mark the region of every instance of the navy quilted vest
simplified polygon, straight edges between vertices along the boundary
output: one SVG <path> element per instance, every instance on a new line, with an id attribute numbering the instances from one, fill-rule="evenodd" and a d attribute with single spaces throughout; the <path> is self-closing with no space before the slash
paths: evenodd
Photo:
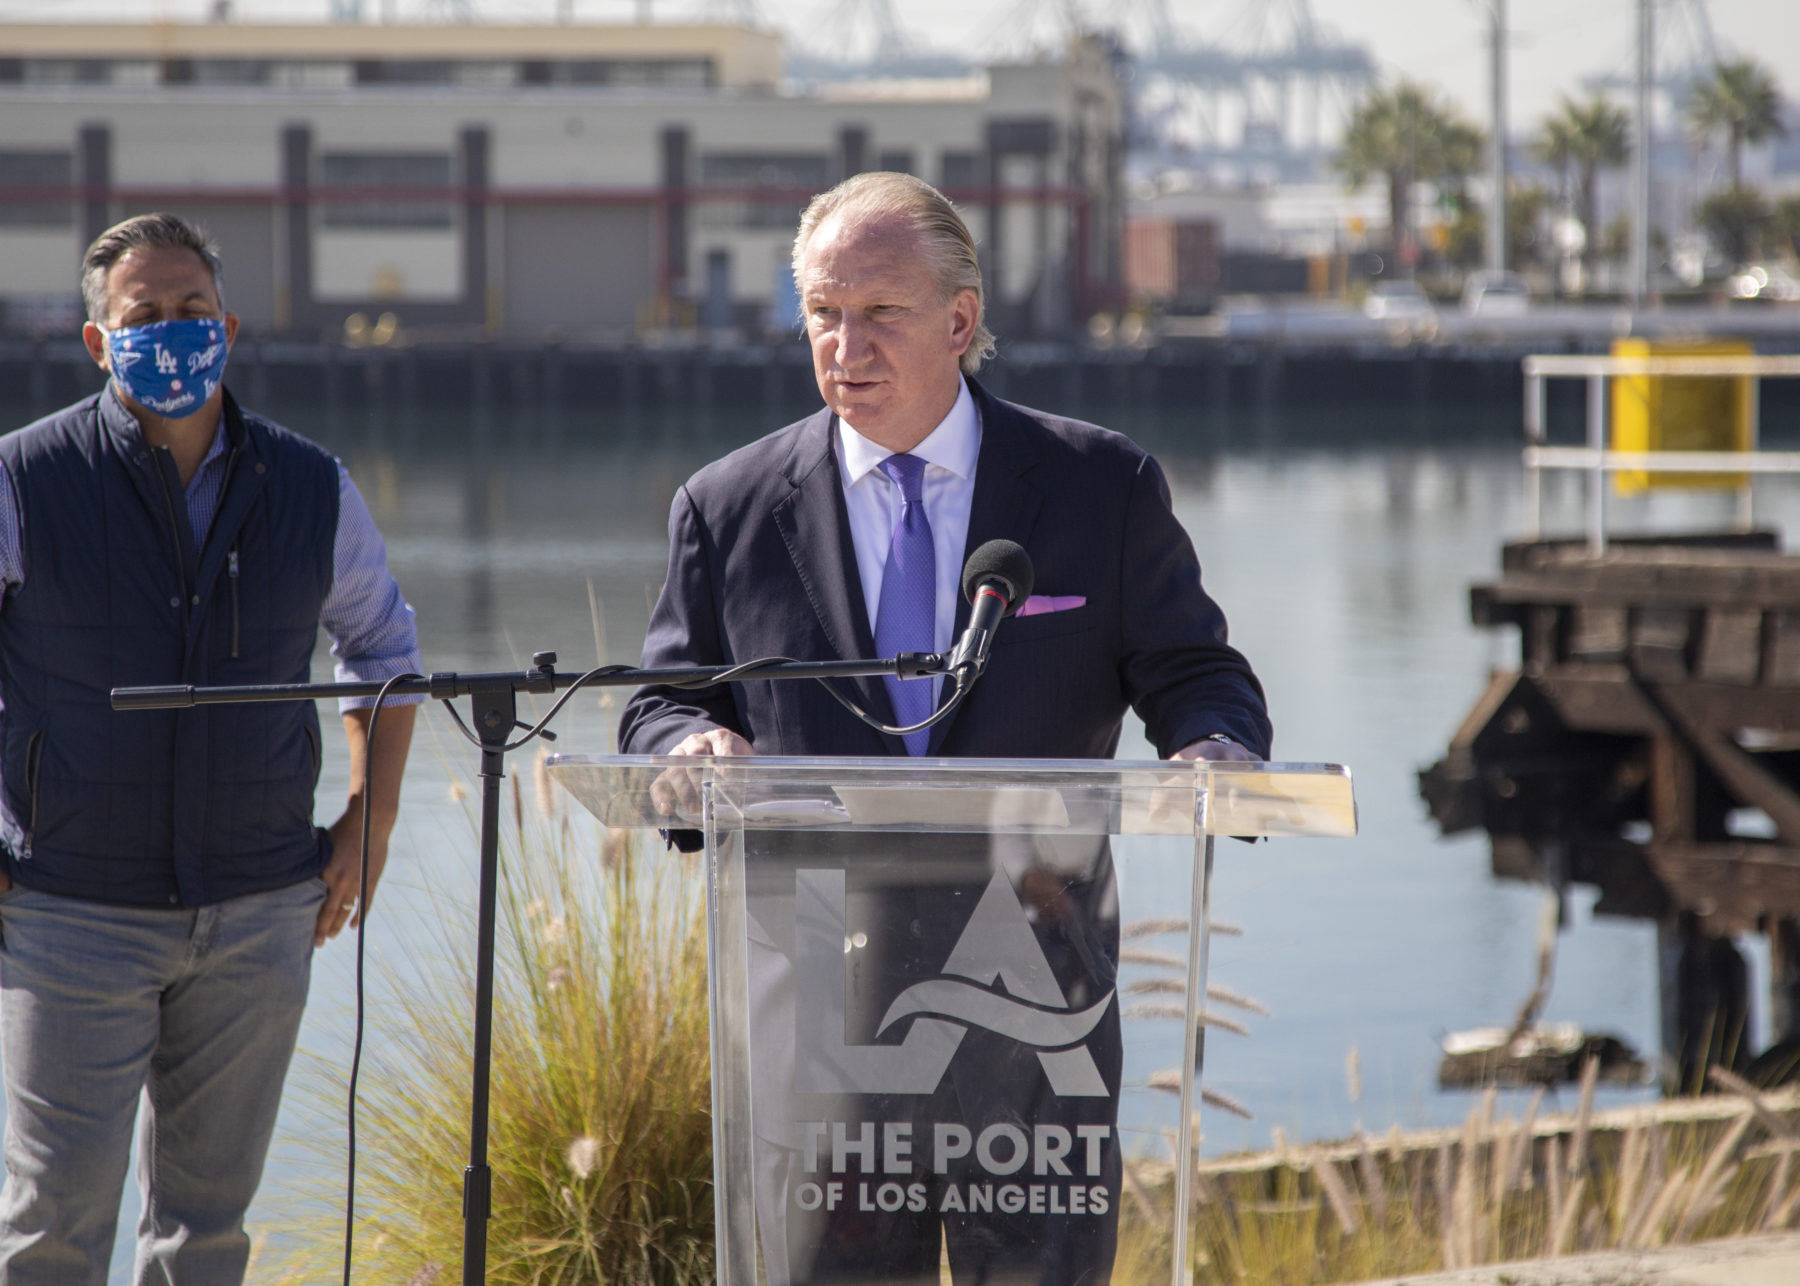
<path id="1" fill-rule="evenodd" d="M 122 904 L 198 906 L 294 884 L 321 871 L 327 843 L 311 822 L 320 746 L 317 711 L 311 702 L 205 707 L 176 711 L 113 712 L 108 695 L 113 686 L 308 682 L 322 604 L 331 584 L 339 488 L 336 461 L 321 448 L 267 421 L 241 413 L 227 393 L 228 476 L 211 530 L 194 548 L 179 480 L 165 452 L 150 451 L 111 389 L 0 439 L 0 453 L 20 505 L 25 581 L 0 612 L 0 778 L 5 808 L 25 843 L 6 857 L 7 873 L 23 886 L 63 895 Z"/>

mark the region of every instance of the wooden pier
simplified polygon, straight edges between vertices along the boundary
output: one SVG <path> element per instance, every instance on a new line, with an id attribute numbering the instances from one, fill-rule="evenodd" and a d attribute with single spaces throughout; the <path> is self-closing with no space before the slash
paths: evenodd
<path id="1" fill-rule="evenodd" d="M 1562 889 L 1575 882 L 1599 889 L 1596 913 L 1652 920 L 1659 928 L 1664 1084 L 1691 1088 L 1706 1065 L 1723 1064 L 1769 1080 L 1791 1078 L 1800 1059 L 1800 557 L 1781 553 L 1769 532 L 1653 541 L 1616 541 L 1598 555 L 1584 542 L 1537 541 L 1506 546 L 1499 580 L 1471 589 L 1471 615 L 1477 625 L 1519 628 L 1520 667 L 1495 674 L 1438 763 L 1421 773 L 1421 791 L 1445 834 L 1481 828 L 1491 835 L 1493 873 Z M 1770 1050 L 1748 1051 L 1748 969 L 1732 938 L 1739 933 L 1767 934 L 1771 947 Z"/>

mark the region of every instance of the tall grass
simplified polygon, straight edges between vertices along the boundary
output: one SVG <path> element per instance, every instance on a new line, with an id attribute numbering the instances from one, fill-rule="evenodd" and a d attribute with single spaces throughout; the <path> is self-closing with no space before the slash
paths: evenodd
<path id="1" fill-rule="evenodd" d="M 1791 1228 L 1800 1216 L 1800 1096 L 1760 1094 L 1728 1073 L 1713 1078 L 1724 1094 L 1596 1115 L 1592 1110 L 1593 1066 L 1588 1067 L 1578 1112 L 1561 1118 L 1540 1118 L 1537 1098 L 1520 1119 L 1496 1119 L 1492 1093 L 1482 1099 L 1459 1130 L 1368 1137 L 1205 1163 L 1200 1168 L 1193 1244 L 1198 1282 L 1310 1286 L 1611 1249 L 1635 1250 Z M 1120 1282 L 1151 1281 L 1132 1272 L 1135 1261 L 1155 1261 L 1149 1248 L 1166 1243 L 1169 1195 L 1166 1175 L 1158 1185 L 1137 1184 L 1149 1197 L 1122 1204 Z"/>
<path id="2" fill-rule="evenodd" d="M 516 777 L 499 908 L 489 1147 L 493 1178 L 487 1280 L 501 1286 L 657 1286 L 710 1280 L 714 1259 L 705 935 L 700 881 L 671 855 L 641 852 L 627 832 L 602 832 L 565 814 L 543 782 L 534 816 L 523 807 Z M 423 1286 L 459 1279 L 464 1228 L 460 1204 L 469 1117 L 474 967 L 467 946 L 447 942 L 443 955 L 383 1008 L 384 1056 L 365 1070 L 359 1106 L 357 1277 L 365 1281 Z M 332 1240 L 342 1229 L 321 1222 L 290 1259 L 289 1280 L 311 1282 L 335 1277 Z M 341 1072 L 309 1064 L 299 1069 L 296 1090 L 323 1107 L 341 1091 Z"/>

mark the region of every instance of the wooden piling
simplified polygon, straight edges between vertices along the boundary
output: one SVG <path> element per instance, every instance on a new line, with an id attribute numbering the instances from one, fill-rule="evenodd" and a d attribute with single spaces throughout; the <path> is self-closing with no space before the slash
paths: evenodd
<path id="1" fill-rule="evenodd" d="M 1520 668 L 1497 674 L 1439 762 L 1421 774 L 1421 789 L 1445 833 L 1481 827 L 1491 835 L 1494 872 L 1501 877 L 1595 885 L 1600 895 L 1595 912 L 1652 920 L 1658 925 L 1666 1071 L 1670 1086 L 1695 1087 L 1708 1065 L 1739 1066 L 1748 1061 L 1746 972 L 1733 935 L 1767 930 L 1779 961 L 1769 998 L 1775 1040 L 1800 1036 L 1800 559 L 1780 553 L 1768 532 L 1656 542 L 1620 542 L 1598 557 L 1575 542 L 1536 542 L 1506 547 L 1500 580 L 1471 590 L 1471 613 L 1476 624 L 1519 628 Z M 1554 873 L 1545 854 L 1561 854 Z"/>

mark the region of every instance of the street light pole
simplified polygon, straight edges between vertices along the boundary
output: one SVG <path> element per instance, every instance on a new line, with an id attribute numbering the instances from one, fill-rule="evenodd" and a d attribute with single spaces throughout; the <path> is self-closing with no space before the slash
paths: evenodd
<path id="1" fill-rule="evenodd" d="M 1489 178 L 1491 191 L 1486 229 L 1485 261 L 1489 270 L 1502 271 L 1507 267 L 1507 169 L 1506 146 L 1507 100 L 1506 45 L 1507 38 L 1506 0 L 1489 0 L 1490 20 L 1491 129 Z"/>
<path id="2" fill-rule="evenodd" d="M 1632 168 L 1633 211 L 1631 233 L 1630 295 L 1634 307 L 1645 307 L 1650 301 L 1650 207 L 1653 124 L 1651 113 L 1651 94 L 1654 69 L 1653 20 L 1653 0 L 1637 0 L 1638 17 L 1635 104 L 1636 126 Z"/>

